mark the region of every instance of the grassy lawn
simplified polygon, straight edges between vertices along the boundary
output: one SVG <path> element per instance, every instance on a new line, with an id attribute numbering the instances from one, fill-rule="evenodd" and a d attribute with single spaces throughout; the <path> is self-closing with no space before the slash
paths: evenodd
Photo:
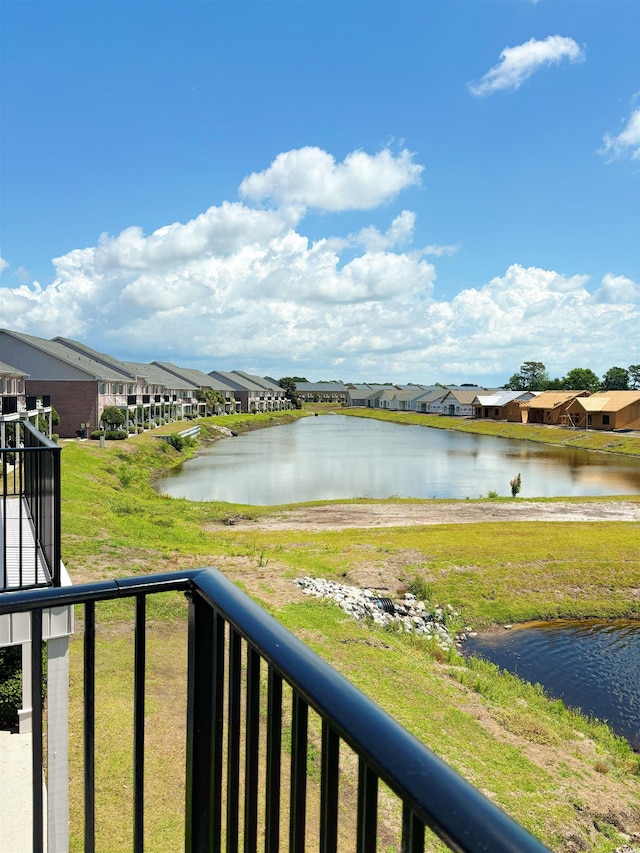
<path id="1" fill-rule="evenodd" d="M 239 516 L 258 519 L 274 509 L 215 503 L 196 503 L 158 495 L 150 485 L 151 478 L 184 460 L 193 450 L 180 453 L 147 434 L 101 448 L 92 442 L 69 442 L 63 449 L 63 559 L 75 582 L 215 564 L 353 682 L 554 850 L 569 850 L 574 836 L 590 851 L 613 851 L 625 841 L 620 830 L 640 829 L 640 759 L 604 725 L 568 711 L 561 703 L 549 701 L 539 687 L 527 685 L 489 665 L 440 652 L 426 642 L 356 623 L 335 606 L 297 596 L 291 580 L 300 574 L 338 578 L 366 569 L 389 571 L 409 582 L 418 580 L 431 601 L 452 604 L 473 627 L 539 618 L 592 616 L 640 618 L 639 524 L 625 522 L 511 523 L 329 531 L 269 531 L 238 529 L 224 522 Z M 164 595 L 149 603 L 149 655 L 147 724 L 149 755 L 146 771 L 149 789 L 148 850 L 179 849 L 182 837 L 185 668 L 185 602 L 182 596 Z M 132 603 L 112 602 L 98 607 L 98 701 L 99 725 L 97 817 L 105 851 L 130 849 L 132 707 L 131 703 Z M 76 826 L 83 795 L 79 757 L 82 739 L 79 702 L 82 692 L 81 618 L 77 637 L 72 640 L 72 850 L 82 850 L 82 827 Z M 236 430 L 270 421 L 269 416 L 245 416 L 221 421 Z M 396 850 L 391 833 L 380 849 Z M 350 812 L 348 789 L 343 810 Z"/>

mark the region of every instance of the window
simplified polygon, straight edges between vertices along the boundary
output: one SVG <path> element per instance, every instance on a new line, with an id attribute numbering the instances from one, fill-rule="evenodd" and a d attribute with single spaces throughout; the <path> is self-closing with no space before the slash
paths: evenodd
<path id="1" fill-rule="evenodd" d="M 610 416 L 608 415 L 603 415 L 602 420 L 603 425 L 607 426 L 610 425 Z"/>
<path id="2" fill-rule="evenodd" d="M 99 394 L 104 395 L 106 391 L 105 384 L 106 383 L 99 383 Z"/>

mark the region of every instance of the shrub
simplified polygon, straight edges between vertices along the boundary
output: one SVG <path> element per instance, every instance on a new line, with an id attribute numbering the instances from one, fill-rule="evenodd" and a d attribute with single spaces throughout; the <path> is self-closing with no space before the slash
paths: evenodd
<path id="1" fill-rule="evenodd" d="M 90 434 L 90 439 L 94 440 L 98 440 L 99 438 L 105 434 L 105 430 L 98 429 L 93 431 Z"/>
<path id="2" fill-rule="evenodd" d="M 103 410 L 100 421 L 103 424 L 112 427 L 119 427 L 125 424 L 126 418 L 125 412 L 121 409 L 115 406 L 108 406 Z"/>
<path id="3" fill-rule="evenodd" d="M 513 478 L 510 482 L 512 497 L 516 498 L 521 489 L 521 475 L 519 472 L 516 477 Z"/>
<path id="4" fill-rule="evenodd" d="M 105 432 L 105 438 L 109 440 L 123 440 L 127 438 L 127 432 L 124 430 L 109 430 Z"/>
<path id="5" fill-rule="evenodd" d="M 18 722 L 18 714 L 22 701 L 22 653 L 20 645 L 0 649 L 0 728 L 14 727 Z M 46 690 L 46 668 L 47 654 L 46 643 L 42 643 L 42 650 L 43 672 L 42 697 L 44 701 Z"/>
<path id="6" fill-rule="evenodd" d="M 170 435 L 166 437 L 166 443 L 170 445 L 178 451 L 182 451 L 185 445 L 185 439 L 179 434 L 175 433 Z"/>
<path id="7" fill-rule="evenodd" d="M 18 711 L 20 707 L 22 695 L 21 672 L 21 646 L 13 646 L 0 650 L 0 727 L 4 728 L 16 725 L 18 720 Z"/>

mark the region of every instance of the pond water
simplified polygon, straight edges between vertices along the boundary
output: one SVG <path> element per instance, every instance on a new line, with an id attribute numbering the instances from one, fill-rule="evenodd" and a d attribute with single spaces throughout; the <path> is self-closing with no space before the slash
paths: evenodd
<path id="1" fill-rule="evenodd" d="M 535 497 L 640 494 L 640 459 L 555 447 L 533 443 L 337 415 L 304 418 L 291 424 L 254 431 L 214 443 L 156 484 L 160 492 L 197 501 L 213 500 L 254 505 L 274 505 L 315 500 L 363 497 L 478 498 L 494 491 L 503 496 L 510 495 L 510 480 L 520 472 L 523 486 L 519 497 Z"/>
<path id="2" fill-rule="evenodd" d="M 532 683 L 540 683 L 550 695 L 563 700 L 564 704 L 607 722 L 616 733 L 626 738 L 635 750 L 640 751 L 640 622 L 627 620 L 608 622 L 598 620 L 558 621 L 515 626 L 512 630 L 479 634 L 478 638 L 469 638 L 464 645 L 464 653 L 478 655 Z"/>

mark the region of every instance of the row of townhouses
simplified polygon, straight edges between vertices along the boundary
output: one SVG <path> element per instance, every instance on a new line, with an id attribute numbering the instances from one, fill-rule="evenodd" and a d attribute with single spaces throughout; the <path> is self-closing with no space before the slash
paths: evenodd
<path id="1" fill-rule="evenodd" d="M 279 411 L 290 408 L 291 402 L 276 382 L 240 371 L 206 373 L 167 362 L 155 361 L 148 364 L 121 360 L 93 349 L 77 341 L 61 337 L 50 340 L 3 329 L 0 333 L 0 420 L 5 420 L 4 416 L 27 417 L 29 412 L 51 415 L 52 406 L 59 416 L 58 434 L 64 438 L 87 434 L 99 427 L 104 410 L 111 406 L 125 412 L 127 430 L 148 429 L 161 421 L 194 417 L 198 415 Z M 208 391 L 217 392 L 214 403 L 208 403 L 206 397 Z"/>

